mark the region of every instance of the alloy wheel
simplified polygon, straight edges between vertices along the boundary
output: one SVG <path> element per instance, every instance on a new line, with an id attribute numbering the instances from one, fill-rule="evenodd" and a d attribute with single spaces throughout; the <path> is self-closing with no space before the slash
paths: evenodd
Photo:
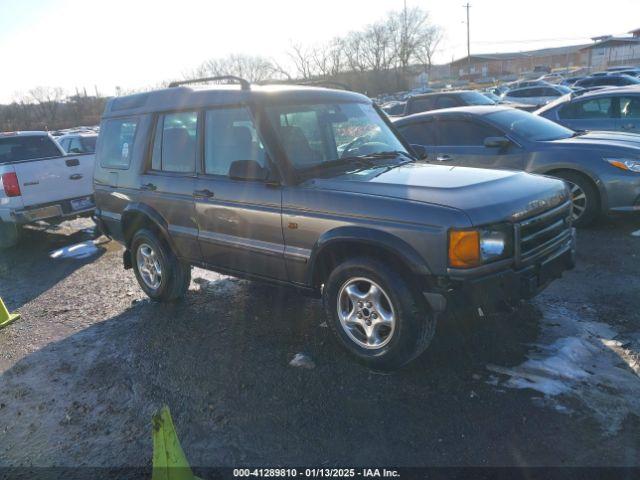
<path id="1" fill-rule="evenodd" d="M 584 214 L 587 209 L 587 205 L 588 201 L 586 194 L 582 188 L 578 185 L 568 181 L 570 188 L 572 203 L 572 219 L 574 223 Z"/>
<path id="2" fill-rule="evenodd" d="M 136 257 L 138 269 L 140 275 L 147 286 L 154 290 L 160 287 L 162 279 L 162 270 L 160 262 L 154 249 L 149 244 L 143 243 L 138 246 Z"/>
<path id="3" fill-rule="evenodd" d="M 358 277 L 347 280 L 340 289 L 337 302 L 338 318 L 343 329 L 350 339 L 360 346 L 367 349 L 379 349 L 388 344 L 392 337 L 396 326 L 396 316 L 394 308 L 387 293 L 375 282 L 367 278 Z"/>

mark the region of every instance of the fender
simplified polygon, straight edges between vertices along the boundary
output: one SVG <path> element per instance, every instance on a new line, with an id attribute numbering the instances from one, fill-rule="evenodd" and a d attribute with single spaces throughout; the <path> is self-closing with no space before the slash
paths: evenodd
<path id="1" fill-rule="evenodd" d="M 545 165 L 544 169 L 537 170 L 530 172 L 533 173 L 540 174 L 558 178 L 548 172 L 560 170 L 574 171 L 584 175 L 592 180 L 598 191 L 600 197 L 601 211 L 606 212 L 607 211 L 608 199 L 606 191 L 602 183 L 598 177 L 589 170 L 584 168 L 576 168 L 576 163 L 558 163 L 551 165 Z"/>
<path id="2" fill-rule="evenodd" d="M 317 260 L 327 248 L 338 243 L 347 241 L 377 247 L 399 256 L 410 270 L 417 275 L 430 275 L 431 272 L 426 262 L 420 254 L 411 246 L 403 240 L 387 232 L 365 227 L 344 226 L 333 229 L 321 235 L 312 250 L 309 261 L 309 267 L 307 271 L 307 284 L 311 285 L 316 268 L 316 264 Z"/>
<path id="3" fill-rule="evenodd" d="M 121 223 L 123 227 L 123 236 L 125 233 L 124 224 L 130 216 L 137 214 L 141 214 L 148 218 L 157 228 L 164 239 L 171 247 L 175 251 L 177 251 L 168 229 L 168 225 L 166 221 L 158 211 L 145 204 L 136 202 L 130 204 L 123 210 L 121 218 Z M 125 245 L 128 251 L 131 239 L 125 236 Z"/>

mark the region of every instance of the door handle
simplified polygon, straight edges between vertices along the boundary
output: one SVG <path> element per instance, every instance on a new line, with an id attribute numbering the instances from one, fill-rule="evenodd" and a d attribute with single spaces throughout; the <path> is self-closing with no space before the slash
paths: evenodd
<path id="1" fill-rule="evenodd" d="M 65 162 L 66 166 L 71 167 L 80 165 L 79 164 L 79 160 L 77 159 L 66 159 Z"/>
<path id="2" fill-rule="evenodd" d="M 69 176 L 69 179 L 74 180 L 78 180 L 83 178 L 83 175 L 81 174 L 73 174 Z"/>
<path id="3" fill-rule="evenodd" d="M 436 160 L 440 162 L 443 162 L 452 160 L 452 158 L 450 155 L 444 154 L 439 154 L 436 156 Z"/>
<path id="4" fill-rule="evenodd" d="M 210 198 L 214 197 L 214 192 L 211 191 L 207 189 L 202 189 L 204 190 L 196 190 L 193 192 L 193 196 L 197 198 Z"/>
<path id="5" fill-rule="evenodd" d="M 155 191 L 157 188 L 155 184 L 151 183 L 146 183 L 148 184 L 142 184 L 141 186 L 141 190 L 150 191 Z"/>
<path id="6" fill-rule="evenodd" d="M 628 124 L 624 125 L 623 124 L 622 128 L 628 130 L 635 129 L 635 124 L 631 123 Z"/>

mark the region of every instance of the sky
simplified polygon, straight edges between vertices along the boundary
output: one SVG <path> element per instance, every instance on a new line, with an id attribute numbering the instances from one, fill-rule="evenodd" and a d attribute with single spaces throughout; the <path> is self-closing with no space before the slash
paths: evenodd
<path id="1" fill-rule="evenodd" d="M 388 11 L 402 9 L 404 0 L 179 0 L 0 0 L 0 56 L 3 66 L 0 76 L 0 102 L 5 103 L 36 86 L 58 86 L 72 92 L 77 88 L 108 95 L 113 94 L 117 85 L 126 90 L 154 85 L 164 80 L 178 79 L 207 59 L 235 53 L 262 55 L 287 64 L 286 52 L 292 42 L 313 45 L 361 28 L 382 18 Z M 621 34 L 640 27 L 640 0 L 608 0 L 604 2 L 593 0 L 471 0 L 471 53 L 516 51 L 589 42 L 590 37 L 606 34 Z M 406 0 L 409 7 L 418 6 L 430 12 L 432 21 L 442 27 L 445 37 L 435 62 L 444 63 L 466 55 L 465 0 Z"/>

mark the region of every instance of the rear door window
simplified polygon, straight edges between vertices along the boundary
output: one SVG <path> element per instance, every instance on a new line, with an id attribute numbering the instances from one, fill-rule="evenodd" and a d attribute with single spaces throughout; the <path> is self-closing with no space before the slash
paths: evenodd
<path id="1" fill-rule="evenodd" d="M 262 167 L 266 167 L 266 154 L 263 144 L 260 139 L 251 114 L 246 108 L 231 108 L 227 109 L 217 109 L 207 111 L 205 117 L 205 149 L 204 156 L 205 162 L 204 169 L 206 174 L 228 176 L 231 165 L 234 161 L 243 160 L 252 160 L 258 162 Z"/>
<path id="2" fill-rule="evenodd" d="M 434 103 L 433 98 L 423 98 L 411 100 L 409 104 L 410 106 L 410 113 L 415 113 L 429 111 L 434 109 Z"/>
<path id="3" fill-rule="evenodd" d="M 614 118 L 615 115 L 613 97 L 602 97 L 569 104 L 562 108 L 559 113 L 559 117 L 563 119 L 587 119 L 610 118 Z"/>
<path id="4" fill-rule="evenodd" d="M 55 144 L 48 136 L 42 135 L 34 136 L 26 136 L 0 137 L 0 164 L 19 161 L 43 158 L 48 158 L 60 156 L 61 154 Z"/>
<path id="5" fill-rule="evenodd" d="M 436 107 L 437 109 L 441 109 L 455 107 L 459 105 L 459 103 L 455 98 L 448 96 L 443 96 L 436 99 Z"/>
<path id="6" fill-rule="evenodd" d="M 159 115 L 157 122 L 154 139 L 152 158 L 152 170 L 174 173 L 195 173 L 197 145 L 198 116 L 197 112 L 180 112 Z"/>
<path id="7" fill-rule="evenodd" d="M 428 121 L 399 127 L 400 132 L 410 144 L 414 144 L 428 146 L 433 146 L 437 145 L 436 138 L 436 125 L 434 121 Z"/>
<path id="8" fill-rule="evenodd" d="M 101 166 L 108 168 L 125 169 L 129 169 L 138 123 L 138 118 L 122 118 L 118 119 L 110 119 L 103 122 L 100 133 L 100 142 L 98 156 Z"/>
<path id="9" fill-rule="evenodd" d="M 465 120 L 439 120 L 439 145 L 444 146 L 483 146 L 486 138 L 489 137 L 502 136 L 501 132 L 489 126 Z"/>

